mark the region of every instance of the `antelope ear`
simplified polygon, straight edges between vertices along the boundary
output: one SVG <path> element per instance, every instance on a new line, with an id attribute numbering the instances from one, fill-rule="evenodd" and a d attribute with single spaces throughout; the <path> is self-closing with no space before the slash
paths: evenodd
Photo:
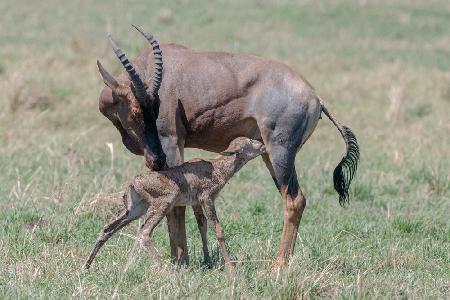
<path id="1" fill-rule="evenodd" d="M 97 65 L 100 73 L 105 84 L 113 90 L 113 91 L 117 89 L 119 86 L 118 82 L 115 79 L 111 74 L 109 74 L 99 61 L 98 59 L 97 61 Z"/>

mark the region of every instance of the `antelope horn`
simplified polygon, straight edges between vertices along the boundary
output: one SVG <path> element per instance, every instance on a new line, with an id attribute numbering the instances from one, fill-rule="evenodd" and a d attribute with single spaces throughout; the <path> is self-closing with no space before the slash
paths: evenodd
<path id="1" fill-rule="evenodd" d="M 161 85 L 163 68 L 162 51 L 159 44 L 155 38 L 150 34 L 146 32 L 140 27 L 132 24 L 132 26 L 142 34 L 148 41 L 151 45 L 153 49 L 154 61 L 154 72 L 151 89 L 151 97 L 156 98 Z"/>
<path id="2" fill-rule="evenodd" d="M 137 72 L 128 59 L 122 51 L 116 44 L 113 40 L 110 34 L 108 36 L 112 48 L 114 52 L 128 73 L 130 77 L 138 99 L 142 105 L 146 106 L 147 102 L 147 86 L 142 80 Z"/>
<path id="3" fill-rule="evenodd" d="M 119 84 L 116 80 L 102 65 L 98 59 L 97 61 L 97 65 L 100 73 L 103 79 L 104 83 L 112 89 L 118 88 Z"/>

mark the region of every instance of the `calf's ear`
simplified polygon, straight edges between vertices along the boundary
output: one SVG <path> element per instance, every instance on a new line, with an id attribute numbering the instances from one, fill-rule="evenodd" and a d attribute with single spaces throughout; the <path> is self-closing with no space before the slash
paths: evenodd
<path id="1" fill-rule="evenodd" d="M 243 149 L 239 149 L 232 151 L 228 151 L 220 152 L 221 155 L 226 156 L 231 156 L 237 154 L 239 154 L 243 152 Z"/>
<path id="2" fill-rule="evenodd" d="M 105 84 L 109 87 L 114 91 L 119 87 L 119 84 L 111 74 L 110 75 L 98 60 L 97 61 L 97 65 L 100 73 Z"/>
<path id="3" fill-rule="evenodd" d="M 234 155 L 238 153 L 238 151 L 223 151 L 225 152 L 220 152 L 220 155 L 225 156 L 230 156 Z"/>

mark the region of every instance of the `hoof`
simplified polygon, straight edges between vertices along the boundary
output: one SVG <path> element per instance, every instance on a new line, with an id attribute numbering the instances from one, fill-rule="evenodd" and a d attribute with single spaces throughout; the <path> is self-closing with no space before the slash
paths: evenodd
<path id="1" fill-rule="evenodd" d="M 271 269 L 272 273 L 277 273 L 281 271 L 281 270 L 285 270 L 288 269 L 289 265 L 289 261 L 287 259 L 278 257 L 273 263 Z"/>
<path id="2" fill-rule="evenodd" d="M 204 260 L 202 263 L 202 266 L 207 268 L 208 269 L 212 269 L 213 265 L 212 261 L 210 260 L 212 259 L 206 259 L 208 260 Z"/>

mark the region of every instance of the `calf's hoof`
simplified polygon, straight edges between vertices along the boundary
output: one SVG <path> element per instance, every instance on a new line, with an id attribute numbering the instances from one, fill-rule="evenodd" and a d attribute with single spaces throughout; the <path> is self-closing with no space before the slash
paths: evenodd
<path id="1" fill-rule="evenodd" d="M 289 261 L 284 257 L 278 257 L 273 263 L 271 269 L 272 273 L 278 273 L 279 271 L 288 269 L 289 265 Z"/>
<path id="2" fill-rule="evenodd" d="M 233 264 L 234 263 L 229 262 L 231 263 L 226 263 L 225 266 L 225 268 L 228 274 L 232 276 L 235 274 L 235 268 Z"/>

